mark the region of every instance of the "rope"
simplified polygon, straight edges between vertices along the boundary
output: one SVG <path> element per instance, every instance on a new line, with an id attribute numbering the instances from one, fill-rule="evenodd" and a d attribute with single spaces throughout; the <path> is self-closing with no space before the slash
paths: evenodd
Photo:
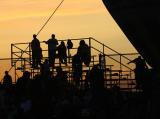
<path id="1" fill-rule="evenodd" d="M 64 0 L 61 1 L 61 2 L 56 8 L 48 19 L 38 32 L 37 35 L 38 36 L 43 29 L 45 27 L 52 17 L 56 12 L 60 6 L 61 6 L 64 1 Z"/>

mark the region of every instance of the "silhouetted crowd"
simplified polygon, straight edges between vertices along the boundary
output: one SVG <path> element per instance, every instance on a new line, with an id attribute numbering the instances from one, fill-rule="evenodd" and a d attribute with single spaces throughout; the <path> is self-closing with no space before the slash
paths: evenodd
<path id="1" fill-rule="evenodd" d="M 142 92 L 137 93 L 125 92 L 120 91 L 120 88 L 116 85 L 109 89 L 104 88 L 103 76 L 103 72 L 101 69 L 99 64 L 96 64 L 90 71 L 86 77 L 87 83 L 85 88 L 83 89 L 77 87 L 77 84 L 71 83 L 67 80 L 67 72 L 60 67 L 56 67 L 56 75 L 51 77 L 45 77 L 41 73 L 41 75 L 37 74 L 32 80 L 30 77 L 30 72 L 26 71 L 23 74 L 17 81 L 15 85 L 11 83 L 11 77 L 6 70 L 5 74 L 3 84 L 0 85 L 0 119 L 62 119 L 66 118 L 77 119 L 118 119 L 116 118 L 123 119 L 149 119 L 149 98 Z"/>
<path id="2" fill-rule="evenodd" d="M 67 42 L 67 47 L 64 42 L 65 41 L 61 41 L 60 45 L 54 35 L 55 34 L 52 34 L 50 39 L 46 41 L 42 41 L 48 45 L 48 58 L 49 62 L 48 62 L 50 67 L 54 68 L 55 66 L 55 58 L 59 58 L 59 62 L 67 65 L 67 56 L 70 56 L 71 56 L 70 49 L 74 48 L 73 47 L 73 43 L 69 39 Z M 42 53 L 42 49 L 40 45 L 40 41 L 37 39 L 37 35 L 34 34 L 33 37 L 33 39 L 30 44 L 31 49 L 32 53 L 32 68 L 37 68 L 41 66 L 42 62 L 43 55 Z M 90 45 L 89 47 L 88 44 L 86 44 L 84 40 L 81 40 L 79 44 L 79 46 L 75 57 L 79 56 L 81 61 L 82 60 L 86 66 L 89 66 L 91 59 Z M 67 55 L 67 51 L 68 51 L 68 55 Z"/>
<path id="3" fill-rule="evenodd" d="M 44 41 L 48 46 L 48 53 L 49 59 L 45 59 L 44 63 L 41 63 L 42 54 L 41 53 L 42 49 L 40 48 L 40 44 L 38 40 L 34 34 L 33 37 L 34 39 L 31 44 L 32 50 L 32 68 L 36 68 L 41 65 L 40 74 L 35 75 L 31 80 L 31 72 L 25 71 L 21 77 L 17 79 L 16 83 L 12 85 L 12 78 L 6 70 L 3 78 L 3 82 L 0 86 L 0 119 L 118 119 L 151 119 L 151 93 L 148 87 L 149 82 L 146 83 L 147 85 L 142 92 L 124 92 L 116 85 L 109 89 L 104 86 L 104 70 L 100 62 L 92 67 L 86 74 L 84 84 L 84 88 L 80 88 L 82 83 L 81 84 L 82 72 L 82 63 L 89 67 L 90 61 L 90 53 L 89 46 L 82 40 L 80 41 L 78 49 L 76 54 L 72 57 L 73 76 L 73 80 L 71 83 L 68 79 L 68 72 L 64 71 L 61 66 L 57 67 L 54 66 L 55 58 L 55 53 L 58 49 L 59 58 L 60 62 L 67 65 L 66 52 L 66 47 L 63 41 L 57 47 L 58 43 L 55 38 L 55 35 L 53 34 L 51 39 Z M 67 43 L 67 48 L 70 49 L 74 46 L 69 39 Z M 54 67 L 56 70 L 56 75 L 52 75 L 50 71 L 50 67 Z M 136 62 L 135 60 L 128 63 Z M 67 54 L 70 54 L 69 50 Z M 149 77 L 149 71 L 148 74 Z"/>

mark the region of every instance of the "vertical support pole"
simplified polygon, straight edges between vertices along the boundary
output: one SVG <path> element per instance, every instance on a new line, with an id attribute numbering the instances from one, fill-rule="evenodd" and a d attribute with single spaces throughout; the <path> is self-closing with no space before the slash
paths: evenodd
<path id="1" fill-rule="evenodd" d="M 90 56 L 92 56 L 91 49 L 91 37 L 89 37 L 89 44 L 90 52 Z M 89 72 L 90 70 L 90 65 L 89 67 Z"/>
<path id="2" fill-rule="evenodd" d="M 21 49 L 21 55 L 20 59 L 21 63 L 21 68 L 20 66 L 21 70 L 23 67 L 23 58 L 22 57 L 23 51 Z"/>
<path id="3" fill-rule="evenodd" d="M 104 55 L 104 43 L 103 45 L 103 57 Z"/>
<path id="4" fill-rule="evenodd" d="M 102 81 L 105 82 L 106 78 L 105 76 L 106 72 L 106 66 L 105 55 L 104 51 L 105 45 L 103 43 L 103 55 L 102 56 L 103 62 L 102 66 L 103 64 L 102 68 L 103 72 L 103 77 L 104 81 Z M 104 83 L 104 87 L 105 87 L 105 83 Z"/>
<path id="5" fill-rule="evenodd" d="M 120 80 L 123 72 L 122 71 L 122 55 L 120 53 L 120 64 L 119 77 L 119 83 L 118 81 L 119 85 L 120 87 Z"/>
<path id="6" fill-rule="evenodd" d="M 30 67 L 31 65 L 31 43 L 29 43 L 29 57 Z"/>
<path id="7" fill-rule="evenodd" d="M 24 60 L 23 68 L 23 72 L 27 71 L 26 70 L 26 63 L 25 58 L 23 58 Z"/>
<path id="8" fill-rule="evenodd" d="M 122 55 L 120 53 L 120 69 L 122 72 Z"/>
<path id="9" fill-rule="evenodd" d="M 11 66 L 15 65 L 14 64 L 13 59 L 13 44 L 11 44 Z"/>
<path id="10" fill-rule="evenodd" d="M 16 63 L 14 64 L 15 72 L 15 84 L 17 80 L 16 79 Z"/>
<path id="11" fill-rule="evenodd" d="M 68 62 L 70 63 L 71 53 L 70 55 L 70 50 L 67 46 L 68 55 L 67 54 L 68 58 Z M 67 45 L 68 45 L 69 38 L 67 41 Z"/>

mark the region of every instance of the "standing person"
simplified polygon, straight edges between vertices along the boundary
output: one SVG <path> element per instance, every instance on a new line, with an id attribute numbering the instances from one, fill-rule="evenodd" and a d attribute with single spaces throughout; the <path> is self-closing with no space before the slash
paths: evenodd
<path id="1" fill-rule="evenodd" d="M 143 81 L 145 77 L 146 72 L 148 69 L 148 68 L 144 60 L 144 58 L 143 60 L 141 56 L 139 56 L 133 60 L 129 62 L 128 63 L 128 64 L 132 63 L 136 63 L 134 64 L 136 65 L 134 70 L 135 74 L 135 76 L 137 88 L 142 88 L 143 84 L 144 81 Z"/>
<path id="2" fill-rule="evenodd" d="M 42 66 L 40 65 L 43 63 L 41 63 L 43 56 L 42 52 L 42 48 L 40 46 L 38 53 L 38 61 L 37 59 L 38 65 Z"/>
<path id="3" fill-rule="evenodd" d="M 100 64 L 95 64 L 97 65 L 94 65 L 90 71 L 90 79 L 91 87 L 94 91 L 98 91 L 104 88 L 104 72 L 101 68 Z"/>
<path id="4" fill-rule="evenodd" d="M 32 58 L 32 68 L 37 68 L 41 61 L 40 62 L 40 58 L 42 54 L 42 53 L 39 40 L 38 41 L 37 36 L 35 33 L 33 36 L 33 40 L 31 42 Z"/>
<path id="5" fill-rule="evenodd" d="M 3 78 L 3 84 L 5 88 L 9 88 L 12 84 L 12 78 L 9 74 L 8 71 L 5 71 L 5 74 Z"/>
<path id="6" fill-rule="evenodd" d="M 58 55 L 60 63 L 63 63 L 67 65 L 67 55 L 66 51 L 67 49 L 64 42 L 65 41 L 61 41 L 61 44 L 57 47 L 58 53 Z"/>
<path id="7" fill-rule="evenodd" d="M 41 65 L 41 73 L 42 77 L 46 79 L 49 78 L 50 73 L 50 69 L 48 59 L 45 59 L 44 63 Z"/>
<path id="8" fill-rule="evenodd" d="M 56 48 L 58 44 L 58 43 L 57 39 L 56 39 L 54 34 L 52 34 L 50 39 L 48 41 L 44 41 L 47 45 L 48 43 L 48 51 L 49 65 L 53 67 L 54 67 L 55 60 L 56 54 Z"/>
<path id="9" fill-rule="evenodd" d="M 82 60 L 79 53 L 78 53 L 74 55 L 72 59 L 72 65 L 73 75 L 73 79 L 75 83 L 75 87 L 76 85 L 77 89 L 80 85 L 80 81 L 82 78 Z"/>
<path id="10" fill-rule="evenodd" d="M 67 40 L 67 44 L 68 54 L 68 61 L 70 64 L 71 52 L 70 54 L 70 49 L 74 48 L 73 47 L 73 44 L 71 40 L 69 40 L 71 39 Z"/>
<path id="11" fill-rule="evenodd" d="M 82 63 L 83 61 L 85 65 L 88 66 L 89 66 L 91 59 L 90 47 L 86 44 L 84 40 L 81 40 L 79 44 L 78 51 L 77 52 L 79 53 L 82 60 Z"/>
<path id="12" fill-rule="evenodd" d="M 68 55 L 69 56 L 71 56 L 70 52 L 70 48 L 71 50 L 73 48 L 73 44 L 71 40 L 69 39 L 67 42 Z"/>

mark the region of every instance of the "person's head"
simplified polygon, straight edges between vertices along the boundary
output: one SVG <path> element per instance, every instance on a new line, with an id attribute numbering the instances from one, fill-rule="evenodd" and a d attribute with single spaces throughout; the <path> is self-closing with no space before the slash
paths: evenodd
<path id="1" fill-rule="evenodd" d="M 67 43 L 71 42 L 70 38 L 67 42 L 69 42 Z"/>
<path id="2" fill-rule="evenodd" d="M 8 71 L 5 71 L 5 75 L 8 75 Z"/>
<path id="3" fill-rule="evenodd" d="M 33 34 L 33 38 L 36 38 L 38 36 L 35 34 Z"/>
<path id="4" fill-rule="evenodd" d="M 80 42 L 80 45 L 84 45 L 85 43 L 84 39 L 83 41 L 82 39 Z"/>
<path id="5" fill-rule="evenodd" d="M 54 38 L 55 38 L 55 34 L 52 34 L 51 37 Z"/>
<path id="6" fill-rule="evenodd" d="M 25 71 L 23 74 L 23 77 L 27 79 L 31 78 L 30 77 L 30 72 L 29 71 Z"/>
<path id="7" fill-rule="evenodd" d="M 64 41 L 61 41 L 61 45 L 65 45 Z"/>

